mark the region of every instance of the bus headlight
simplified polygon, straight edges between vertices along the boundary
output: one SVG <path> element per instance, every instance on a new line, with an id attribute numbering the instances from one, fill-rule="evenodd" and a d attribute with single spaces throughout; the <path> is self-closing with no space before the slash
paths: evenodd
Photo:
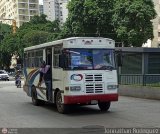
<path id="1" fill-rule="evenodd" d="M 80 91 L 81 89 L 81 87 L 79 86 L 71 86 L 70 89 L 70 91 Z"/>
<path id="2" fill-rule="evenodd" d="M 107 88 L 108 90 L 117 89 L 118 87 L 118 85 L 108 85 Z"/>

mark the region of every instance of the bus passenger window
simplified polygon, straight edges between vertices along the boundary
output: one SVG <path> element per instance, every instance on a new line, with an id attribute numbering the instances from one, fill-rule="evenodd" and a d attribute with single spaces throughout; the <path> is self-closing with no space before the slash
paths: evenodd
<path id="1" fill-rule="evenodd" d="M 53 62 L 53 67 L 58 68 L 59 66 L 59 56 L 61 53 L 61 47 L 55 47 L 54 49 Z"/>

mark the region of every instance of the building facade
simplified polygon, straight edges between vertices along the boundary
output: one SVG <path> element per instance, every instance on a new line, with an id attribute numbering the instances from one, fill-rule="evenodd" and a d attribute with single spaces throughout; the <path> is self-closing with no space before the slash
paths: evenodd
<path id="1" fill-rule="evenodd" d="M 43 5 L 39 5 L 39 11 L 40 15 L 43 14 L 44 14 Z"/>
<path id="2" fill-rule="evenodd" d="M 68 12 L 67 5 L 69 0 L 44 0 L 44 14 L 48 15 L 47 16 L 47 19 L 51 21 L 58 20 L 59 20 L 62 25 L 66 20 L 66 19 L 68 16 Z"/>
<path id="3" fill-rule="evenodd" d="M 61 22 L 62 23 L 64 23 L 66 20 L 68 16 L 68 8 L 67 7 L 69 0 L 63 0 L 63 1 L 60 7 L 62 11 Z"/>
<path id="4" fill-rule="evenodd" d="M 156 9 L 157 16 L 153 21 L 153 29 L 154 39 L 152 40 L 151 47 L 160 47 L 160 0 L 153 0 L 155 7 L 155 11 Z"/>
<path id="5" fill-rule="evenodd" d="M 58 0 L 44 0 L 43 5 L 44 3 L 44 14 L 47 15 L 47 19 L 51 21 L 53 21 L 59 19 L 59 4 Z"/>
<path id="6" fill-rule="evenodd" d="M 7 24 L 12 25 L 12 21 L 11 21 L 12 19 L 16 20 L 16 23 L 18 27 L 22 25 L 25 22 L 31 21 L 29 20 L 35 15 L 39 15 L 39 0 L 0 0 L 0 18 L 2 21 L 2 23 L 6 23 Z"/>

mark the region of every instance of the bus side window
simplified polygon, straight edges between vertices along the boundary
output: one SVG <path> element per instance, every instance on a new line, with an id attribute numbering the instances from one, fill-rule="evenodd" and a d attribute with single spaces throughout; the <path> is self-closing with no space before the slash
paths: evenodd
<path id="1" fill-rule="evenodd" d="M 29 52 L 28 55 L 28 67 L 32 67 L 30 66 L 31 60 L 31 52 Z"/>
<path id="2" fill-rule="evenodd" d="M 43 50 L 37 50 L 35 53 L 34 63 L 35 61 L 35 67 L 40 67 L 41 66 L 41 62 L 43 59 Z"/>
<path id="3" fill-rule="evenodd" d="M 28 67 L 35 67 L 35 63 L 34 60 L 35 56 L 34 58 L 35 55 L 33 50 L 32 52 L 29 52 L 28 57 Z"/>
<path id="4" fill-rule="evenodd" d="M 55 68 L 59 67 L 59 55 L 54 55 L 53 58 L 53 65 Z"/>
<path id="5" fill-rule="evenodd" d="M 24 53 L 24 66 L 27 67 L 28 67 L 28 53 Z"/>
<path id="6" fill-rule="evenodd" d="M 54 47 L 53 61 L 53 67 L 55 68 L 59 68 L 59 56 L 61 53 L 61 48 L 63 47 Z"/>

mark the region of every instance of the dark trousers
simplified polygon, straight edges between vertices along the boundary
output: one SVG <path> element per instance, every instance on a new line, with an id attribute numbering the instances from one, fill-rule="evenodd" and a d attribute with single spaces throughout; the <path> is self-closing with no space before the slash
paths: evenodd
<path id="1" fill-rule="evenodd" d="M 48 93 L 47 97 L 48 95 L 47 99 L 50 101 L 52 101 L 52 91 L 51 82 L 52 81 L 49 80 L 45 81 L 45 83 L 47 90 L 47 95 Z"/>

